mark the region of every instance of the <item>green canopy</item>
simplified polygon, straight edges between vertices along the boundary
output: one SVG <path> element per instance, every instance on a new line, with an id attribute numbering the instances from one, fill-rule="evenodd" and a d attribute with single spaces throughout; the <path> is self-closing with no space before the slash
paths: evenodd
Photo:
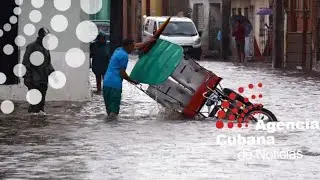
<path id="1" fill-rule="evenodd" d="M 183 57 L 183 48 L 180 46 L 164 40 L 158 39 L 150 51 L 147 53 L 140 56 L 138 61 L 134 67 L 130 75 L 131 78 L 141 83 L 152 85 L 160 84 L 164 82 L 174 71 L 179 64 Z"/>

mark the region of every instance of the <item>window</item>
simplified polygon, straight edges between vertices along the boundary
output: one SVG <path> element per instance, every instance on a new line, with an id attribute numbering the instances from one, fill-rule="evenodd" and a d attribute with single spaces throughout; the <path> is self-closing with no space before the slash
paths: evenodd
<path id="1" fill-rule="evenodd" d="M 260 36 L 264 36 L 265 30 L 265 15 L 261 15 L 260 18 Z"/>
<path id="2" fill-rule="evenodd" d="M 198 34 L 196 29 L 193 23 L 191 22 L 170 22 L 165 29 L 162 34 L 166 36 L 175 36 L 179 35 L 180 36 L 196 36 Z M 160 22 L 160 26 L 161 25 L 165 22 Z"/>
<path id="3" fill-rule="evenodd" d="M 150 22 L 148 19 L 147 21 L 144 28 L 145 31 L 148 31 L 148 27 Z"/>
<path id="4" fill-rule="evenodd" d="M 147 31 L 149 32 L 147 33 L 153 34 L 153 30 L 154 22 L 153 20 L 150 20 Z"/>
<path id="5" fill-rule="evenodd" d="M 232 8 L 232 16 L 236 15 L 236 8 Z"/>
<path id="6" fill-rule="evenodd" d="M 248 8 L 246 8 L 248 7 L 244 8 L 244 15 L 247 19 L 248 17 Z"/>
<path id="7" fill-rule="evenodd" d="M 296 0 L 295 4 L 296 2 L 295 6 L 296 4 L 295 8 L 296 6 L 296 9 L 300 9 L 300 1 L 302 0 Z"/>
<path id="8" fill-rule="evenodd" d="M 238 8 L 238 15 L 241 15 L 242 13 L 242 12 L 241 8 Z"/>
<path id="9" fill-rule="evenodd" d="M 309 10 L 310 10 L 310 0 L 306 0 L 306 9 Z"/>
<path id="10" fill-rule="evenodd" d="M 201 4 L 194 4 L 193 15 L 193 19 L 194 23 L 199 31 L 202 31 L 204 27 L 204 5 L 200 3 Z"/>
<path id="11" fill-rule="evenodd" d="M 273 25 L 273 15 L 269 15 L 269 28 L 272 29 Z"/>
<path id="12" fill-rule="evenodd" d="M 154 22 L 153 29 L 153 33 L 154 35 L 157 30 L 157 26 L 156 22 Z"/>

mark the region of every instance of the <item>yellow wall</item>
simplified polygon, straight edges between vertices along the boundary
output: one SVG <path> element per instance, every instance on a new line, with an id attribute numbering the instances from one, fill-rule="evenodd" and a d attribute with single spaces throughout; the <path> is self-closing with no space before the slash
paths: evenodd
<path id="1" fill-rule="evenodd" d="M 150 0 L 150 15 L 153 16 L 161 16 L 162 14 L 162 0 Z M 142 11 L 141 9 L 142 16 L 145 15 L 146 15 L 146 0 L 142 0 Z"/>
<path id="2" fill-rule="evenodd" d="M 162 0 L 150 0 L 150 12 L 151 16 L 161 16 L 162 14 Z"/>
<path id="3" fill-rule="evenodd" d="M 142 0 L 141 3 L 142 7 L 141 8 L 141 14 L 142 16 L 146 15 L 146 0 Z"/>

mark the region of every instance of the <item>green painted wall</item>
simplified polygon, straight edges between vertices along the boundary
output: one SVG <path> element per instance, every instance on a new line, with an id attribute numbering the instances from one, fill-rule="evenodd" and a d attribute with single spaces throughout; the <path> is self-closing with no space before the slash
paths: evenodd
<path id="1" fill-rule="evenodd" d="M 90 19 L 93 20 L 110 20 L 110 0 L 103 0 L 102 3 L 103 1 L 103 5 L 101 10 L 97 14 L 93 15 L 90 16 Z"/>

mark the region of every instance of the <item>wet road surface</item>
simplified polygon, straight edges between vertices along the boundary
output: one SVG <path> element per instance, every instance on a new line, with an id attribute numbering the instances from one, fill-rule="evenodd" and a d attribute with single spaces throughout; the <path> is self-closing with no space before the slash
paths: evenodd
<path id="1" fill-rule="evenodd" d="M 121 115 L 117 122 L 105 122 L 105 110 L 101 95 L 93 95 L 93 102 L 83 103 L 59 102 L 48 102 L 48 115 L 44 117 L 37 117 L 25 115 L 27 104 L 23 103 L 19 104 L 15 113 L 8 116 L 0 115 L 0 179 L 118 179 L 250 179 L 254 180 L 259 179 L 319 179 L 320 175 L 320 135 L 319 130 L 300 131 L 296 130 L 284 131 L 268 134 L 263 131 L 255 131 L 253 125 L 246 129 L 228 129 L 218 130 L 215 126 L 215 120 L 185 121 L 166 112 L 150 98 L 125 81 Z M 320 114 L 320 78 L 315 76 L 303 76 L 298 73 L 273 70 L 263 65 L 238 66 L 231 63 L 219 62 L 201 62 L 201 64 L 223 78 L 222 86 L 234 89 L 251 84 L 263 83 L 263 88 L 250 93 L 263 93 L 263 98 L 257 102 L 262 103 L 277 116 L 278 120 L 286 122 L 319 120 Z M 251 145 L 244 147 L 249 151 L 254 151 L 258 149 L 266 151 L 282 150 L 287 151 L 302 151 L 303 158 L 294 160 L 263 160 L 259 159 L 245 160 L 238 159 L 238 155 L 242 150 L 243 146 L 221 146 L 217 144 L 216 137 L 220 134 L 225 134 L 231 136 L 258 136 L 271 135 L 275 137 L 275 145 Z M 134 65 L 131 61 L 130 69 Z M 93 76 L 91 80 L 94 84 Z"/>

